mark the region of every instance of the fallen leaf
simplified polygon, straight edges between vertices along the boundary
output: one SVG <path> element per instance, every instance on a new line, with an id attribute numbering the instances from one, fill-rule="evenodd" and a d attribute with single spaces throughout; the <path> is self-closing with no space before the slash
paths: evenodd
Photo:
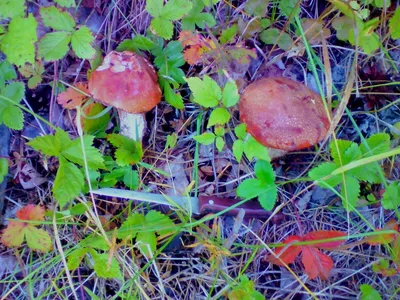
<path id="1" fill-rule="evenodd" d="M 302 262 L 304 266 L 306 273 L 310 279 L 314 279 L 319 277 L 323 280 L 327 280 L 329 278 L 329 274 L 334 264 L 331 258 L 325 254 L 321 253 L 316 247 L 306 246 L 302 246 Z"/>
<path id="2" fill-rule="evenodd" d="M 302 246 L 297 246 L 293 245 L 291 246 L 287 246 L 288 245 L 294 242 L 298 241 L 302 241 L 302 238 L 298 236 L 295 235 L 287 237 L 283 243 L 283 244 L 287 245 L 286 246 L 278 247 L 275 250 L 276 255 L 280 258 L 279 259 L 272 255 L 267 258 L 268 261 L 274 264 L 283 266 L 283 261 L 285 264 L 289 264 L 293 263 L 296 258 L 300 253 L 302 250 Z"/>
<path id="3" fill-rule="evenodd" d="M 32 223 L 32 221 L 39 222 L 44 220 L 45 210 L 41 207 L 30 204 L 17 211 L 16 216 L 19 220 L 10 220 L 7 227 L 2 234 L 1 241 L 6 247 L 17 247 L 21 246 L 25 239 L 29 248 L 43 252 L 49 252 L 52 248 L 52 242 L 50 236 L 45 230 L 36 228 L 37 224 Z M 24 221 L 31 221 L 29 222 L 22 222 Z"/>
<path id="4" fill-rule="evenodd" d="M 364 242 L 370 245 L 377 245 L 388 244 L 392 242 L 398 234 L 394 233 L 390 233 L 388 234 L 382 234 L 366 237 L 364 240 Z M 381 229 L 376 229 L 376 231 L 389 230 L 399 231 L 399 226 L 396 220 L 391 219 L 393 220 L 388 221 L 385 226 Z"/>
<path id="5" fill-rule="evenodd" d="M 332 230 L 326 231 L 321 230 L 317 231 L 313 231 L 306 234 L 303 239 L 305 241 L 313 241 L 329 239 L 346 236 L 347 234 L 344 232 Z M 333 249 L 342 245 L 345 243 L 345 240 L 337 240 L 339 241 L 324 242 L 311 245 L 314 247 L 317 247 L 321 249 Z"/>
<path id="6" fill-rule="evenodd" d="M 74 88 L 70 87 L 65 91 L 61 93 L 57 96 L 57 102 L 65 108 L 68 109 L 74 109 L 78 106 L 81 106 L 84 101 L 88 98 L 87 94 L 89 94 L 87 83 L 83 82 L 79 82 L 79 83 L 74 84 Z"/>

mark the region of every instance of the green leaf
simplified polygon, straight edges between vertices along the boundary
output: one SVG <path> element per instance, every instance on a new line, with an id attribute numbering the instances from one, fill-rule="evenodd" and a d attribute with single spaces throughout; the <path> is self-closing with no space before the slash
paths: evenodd
<path id="1" fill-rule="evenodd" d="M 245 7 L 245 11 L 246 13 L 255 17 L 265 17 L 267 10 L 268 5 L 270 1 L 268 0 L 248 0 Z"/>
<path id="2" fill-rule="evenodd" d="M 245 139 L 247 134 L 246 131 L 246 124 L 244 123 L 237 125 L 234 130 L 235 134 L 238 138 L 243 140 Z"/>
<path id="3" fill-rule="evenodd" d="M 225 142 L 223 138 L 219 136 L 217 136 L 215 140 L 217 150 L 220 152 L 222 152 L 223 149 L 225 145 Z"/>
<path id="4" fill-rule="evenodd" d="M 252 160 L 254 157 L 263 160 L 270 161 L 270 159 L 267 148 L 256 141 L 253 137 L 249 135 L 247 140 L 244 143 L 244 152 L 246 156 L 247 156 L 249 160 Z"/>
<path id="5" fill-rule="evenodd" d="M 178 135 L 176 133 L 172 133 L 172 134 L 167 136 L 167 140 L 166 142 L 165 149 L 172 149 L 176 146 L 178 138 Z"/>
<path id="6" fill-rule="evenodd" d="M 161 37 L 168 40 L 172 38 L 173 32 L 173 23 L 170 21 L 159 17 L 152 19 L 152 20 L 150 24 L 151 30 Z"/>
<path id="7" fill-rule="evenodd" d="M 163 42 L 160 38 L 157 45 L 152 50 L 152 54 L 155 56 L 154 63 L 159 69 L 159 74 L 163 75 L 160 79 L 165 80 L 175 85 L 178 83 L 184 83 L 184 73 L 179 67 L 184 65 L 185 61 L 183 55 L 183 49 L 182 44 L 178 41 L 171 41 L 163 48 Z"/>
<path id="8" fill-rule="evenodd" d="M 141 50 L 149 51 L 155 47 L 155 43 L 153 41 L 146 37 L 142 35 L 136 35 L 131 39 L 127 39 L 121 42 L 118 46 L 116 50 L 119 51 L 124 51 L 128 50 L 132 52 L 137 52 Z"/>
<path id="9" fill-rule="evenodd" d="M 362 154 L 360 148 L 356 143 L 352 143 L 350 147 L 345 151 L 342 157 L 342 164 L 337 165 L 340 166 L 347 164 L 360 158 Z"/>
<path id="10" fill-rule="evenodd" d="M 4 61 L 0 62 L 0 87 L 2 87 L 5 83 L 5 81 L 7 81 L 18 78 L 17 77 L 17 75 L 13 65 L 8 62 L 7 60 L 2 60 Z"/>
<path id="11" fill-rule="evenodd" d="M 40 12 L 44 25 L 51 28 L 55 30 L 66 31 L 72 32 L 73 31 L 76 24 L 74 20 L 70 14 L 66 12 L 62 12 L 57 8 L 53 6 L 48 6 L 50 7 L 44 7 L 40 8 Z"/>
<path id="12" fill-rule="evenodd" d="M 373 6 L 379 8 L 389 8 L 391 5 L 391 1 L 389 0 L 374 0 L 373 2 Z"/>
<path id="13" fill-rule="evenodd" d="M 358 145 L 352 142 L 353 141 L 343 140 L 337 140 L 335 145 L 335 141 L 331 141 L 330 146 L 331 155 L 336 165 L 339 166 L 344 165 L 343 158 L 345 152 L 353 145 L 357 146 Z"/>
<path id="14" fill-rule="evenodd" d="M 219 137 L 223 137 L 225 135 L 225 131 L 226 132 L 224 127 L 222 126 L 215 126 L 214 130 L 214 134 Z"/>
<path id="15" fill-rule="evenodd" d="M 169 235 L 173 233 L 177 230 L 176 226 L 172 220 L 166 215 L 165 215 L 158 211 L 152 210 L 151 210 L 146 214 L 145 218 L 145 222 L 146 226 L 150 229 L 154 227 L 154 231 L 156 231 L 159 235 L 163 236 L 165 235 Z"/>
<path id="16" fill-rule="evenodd" d="M 164 96 L 167 103 L 177 109 L 184 109 L 184 103 L 181 95 L 173 90 L 168 82 L 166 82 L 163 86 Z"/>
<path id="17" fill-rule="evenodd" d="M 296 4 L 299 2 L 296 0 L 280 0 L 279 3 L 279 7 L 281 11 L 285 16 L 289 18 L 289 16 L 290 16 L 292 20 L 296 17 L 299 17 L 300 11 L 300 6 Z"/>
<path id="18" fill-rule="evenodd" d="M 234 155 L 238 163 L 239 162 L 240 162 L 243 155 L 244 148 L 244 144 L 242 140 L 237 140 L 233 143 L 232 150 Z"/>
<path id="19" fill-rule="evenodd" d="M 40 152 L 45 155 L 52 156 L 59 156 L 61 153 L 61 146 L 60 141 L 56 136 L 52 135 L 46 135 L 44 136 L 40 136 L 33 139 L 27 143 L 27 144 L 35 150 Z"/>
<path id="20" fill-rule="evenodd" d="M 193 101 L 207 108 L 213 107 L 217 106 L 222 96 L 221 89 L 215 81 L 209 77 L 210 76 L 205 75 L 202 81 L 199 77 L 185 78 L 189 85 L 189 87 L 194 96 Z"/>
<path id="21" fill-rule="evenodd" d="M 74 250 L 68 255 L 67 262 L 67 263 L 69 270 L 76 270 L 79 266 L 81 262 L 90 249 L 87 248 L 78 248 Z"/>
<path id="22" fill-rule="evenodd" d="M 137 233 L 142 227 L 145 222 L 145 218 L 144 215 L 138 213 L 134 213 L 127 218 L 126 219 L 118 230 L 117 233 L 117 237 L 121 239 L 125 239 L 129 237 L 132 239 L 136 237 Z"/>
<path id="23" fill-rule="evenodd" d="M 40 41 L 38 46 L 39 56 L 40 57 L 47 61 L 52 61 L 60 59 L 65 56 L 69 49 L 69 44 L 71 40 L 71 33 L 59 31 L 60 32 L 55 32 L 47 33 Z"/>
<path id="24" fill-rule="evenodd" d="M 370 150 L 368 150 L 366 146 L 362 143 L 361 143 L 360 147 L 361 153 L 362 151 L 363 156 L 370 156 L 379 154 L 384 153 L 390 150 L 390 135 L 385 133 L 377 133 L 366 139 L 366 143 L 367 143 Z"/>
<path id="25" fill-rule="evenodd" d="M 210 132 L 206 132 L 198 136 L 195 136 L 194 139 L 201 144 L 205 145 L 209 145 L 213 143 L 216 137 L 213 133 Z"/>
<path id="26" fill-rule="evenodd" d="M 230 118 L 230 114 L 228 110 L 225 108 L 215 108 L 210 115 L 207 127 L 208 128 L 217 124 L 222 125 L 223 125 L 229 122 Z"/>
<path id="27" fill-rule="evenodd" d="M 96 135 L 97 137 L 105 134 L 105 131 L 109 122 L 110 118 L 110 113 L 108 112 L 94 119 L 87 118 L 83 118 L 82 122 L 82 126 L 85 133 L 91 135 Z M 92 117 L 97 115 L 103 112 L 105 108 L 102 104 L 98 103 L 93 103 L 88 114 L 86 111 L 86 116 L 88 117 Z"/>
<path id="28" fill-rule="evenodd" d="M 225 44 L 232 42 L 233 38 L 234 38 L 238 31 L 238 26 L 235 24 L 221 32 L 221 34 L 219 38 L 220 43 Z"/>
<path id="29" fill-rule="evenodd" d="M 400 183 L 398 182 L 392 182 L 388 187 L 384 194 L 383 193 L 382 206 L 386 209 L 395 209 L 399 207 L 400 205 Z"/>
<path id="30" fill-rule="evenodd" d="M 138 247 L 142 254 L 144 254 L 147 258 L 151 258 L 155 252 L 157 243 L 156 236 L 154 232 L 142 231 L 138 233 L 136 237 L 136 242 L 138 245 Z"/>
<path id="31" fill-rule="evenodd" d="M 265 188 L 265 189 L 262 193 L 258 195 L 258 200 L 260 204 L 265 210 L 270 211 L 274 208 L 276 201 L 278 193 L 277 188 L 275 184 L 268 184 Z"/>
<path id="32" fill-rule="evenodd" d="M 193 7 L 189 12 L 182 20 L 182 30 L 189 30 L 193 32 L 195 29 L 196 24 L 199 28 L 205 29 L 205 25 L 209 27 L 210 28 L 215 26 L 216 22 L 212 14 L 202 12 L 204 8 L 204 4 L 199 0 L 194 0 L 193 3 Z"/>
<path id="33" fill-rule="evenodd" d="M 71 7 L 75 7 L 76 5 L 74 0 L 54 0 L 54 2 L 63 7 L 67 7 L 67 8 Z"/>
<path id="34" fill-rule="evenodd" d="M 240 96 L 235 82 L 233 81 L 228 81 L 225 86 L 223 90 L 222 97 L 222 102 L 225 107 L 231 107 L 235 105 L 239 102 Z"/>
<path id="35" fill-rule="evenodd" d="M 33 15 L 29 14 L 27 18 L 19 17 L 14 17 L 10 22 L 8 26 L 8 32 L 3 35 L 0 45 L 0 49 L 7 57 L 7 61 L 18 66 L 21 66 L 28 62 L 32 64 L 34 63 L 35 53 L 35 43 L 37 40 L 37 36 L 36 32 L 37 22 Z"/>
<path id="36" fill-rule="evenodd" d="M 86 157 L 86 162 L 89 168 L 96 169 L 105 168 L 104 163 L 103 157 L 97 148 L 92 146 L 94 138 L 94 136 L 84 135 L 82 138 L 84 146 L 84 149 Z M 84 158 L 82 150 L 81 140 L 80 136 L 71 142 L 68 147 L 63 147 L 61 154 L 69 160 L 82 166 L 85 166 Z"/>
<path id="37" fill-rule="evenodd" d="M 33 226 L 27 226 L 25 229 L 25 236 L 27 243 L 28 247 L 33 250 L 37 250 L 43 252 L 43 253 L 48 252 L 51 250 L 53 245 L 52 240 L 48 232 L 42 229 L 37 228 Z"/>
<path id="38" fill-rule="evenodd" d="M 281 33 L 278 29 L 274 28 L 269 28 L 260 33 L 260 39 L 266 44 L 277 44 L 281 49 L 286 50 L 290 49 L 292 45 L 292 39 L 288 33 L 284 32 Z"/>
<path id="39" fill-rule="evenodd" d="M 5 89 L 2 92 L 3 95 L 11 100 L 15 103 L 17 104 L 20 103 L 25 93 L 25 87 L 23 83 L 21 82 L 11 82 L 10 84 L 6 85 Z M 7 103 L 7 105 L 12 105 L 11 103 Z"/>
<path id="40" fill-rule="evenodd" d="M 109 254 L 107 253 L 100 254 L 94 255 L 93 254 L 94 251 L 89 252 L 91 253 L 94 263 L 94 270 L 96 274 L 98 277 L 107 279 L 110 278 L 118 279 L 122 279 L 122 275 L 121 273 L 119 264 L 115 257 L 112 257 L 110 263 L 109 260 Z"/>
<path id="41" fill-rule="evenodd" d="M 236 191 L 237 196 L 246 199 L 251 199 L 257 197 L 266 191 L 270 186 L 269 184 L 258 179 L 250 178 L 252 179 L 247 179 L 242 182 L 238 187 Z"/>
<path id="42" fill-rule="evenodd" d="M 71 39 L 71 43 L 72 49 L 76 55 L 78 57 L 84 59 L 90 59 L 94 57 L 96 52 L 94 48 L 93 48 L 91 44 L 94 40 L 94 38 L 89 28 L 85 26 L 82 26 L 72 34 Z"/>
<path id="43" fill-rule="evenodd" d="M 360 185 L 358 180 L 351 176 L 346 175 L 345 178 L 344 182 L 342 182 L 341 190 L 342 200 L 342 204 L 344 208 L 348 211 L 350 211 L 354 210 L 358 201 L 358 199 L 360 192 Z"/>
<path id="44" fill-rule="evenodd" d="M 24 16 L 25 6 L 25 0 L 3 0 L 1 4 L 0 5 L 0 18 L 7 18 L 22 17 Z"/>
<path id="45" fill-rule="evenodd" d="M 400 39 L 400 7 L 397 7 L 392 17 L 390 18 L 389 23 L 389 29 L 391 34 L 391 38 L 394 39 Z"/>
<path id="46" fill-rule="evenodd" d="M 337 169 L 337 167 L 334 163 L 330 162 L 326 162 L 321 164 L 309 171 L 308 175 L 311 179 L 312 180 L 317 182 L 317 184 L 323 187 L 328 188 L 329 186 L 333 188 L 342 182 L 342 176 L 340 175 L 335 175 L 328 179 L 322 180 L 323 177 L 330 175 L 333 171 Z"/>
<path id="47" fill-rule="evenodd" d="M 372 163 L 368 163 L 370 164 L 363 165 L 347 172 L 346 173 L 351 175 L 355 177 L 359 180 L 371 183 L 381 183 L 382 180 L 380 176 L 379 169 L 381 168 L 378 164 Z"/>
<path id="48" fill-rule="evenodd" d="M 354 30 L 355 24 L 354 20 L 353 19 L 346 16 L 340 16 L 342 17 L 337 17 L 333 20 L 332 25 L 332 26 L 336 31 L 336 37 L 340 40 L 344 41 L 348 41 L 349 39 L 349 34 L 351 30 Z"/>
<path id="49" fill-rule="evenodd" d="M 110 134 L 107 136 L 107 140 L 118 149 L 115 152 L 116 161 L 118 165 L 123 166 L 131 165 L 138 163 L 142 159 L 143 155 L 143 151 L 141 143 L 128 138 L 119 134 Z"/>
<path id="50" fill-rule="evenodd" d="M 275 174 L 271 164 L 270 161 L 260 160 L 258 160 L 255 164 L 254 168 L 256 177 L 260 180 L 267 183 L 274 183 L 275 179 Z"/>
<path id="51" fill-rule="evenodd" d="M 55 179 L 53 188 L 53 192 L 55 199 L 59 202 L 61 209 L 71 200 L 75 197 L 79 195 L 82 190 L 84 186 L 84 178 L 82 174 L 78 168 L 74 164 L 69 162 L 65 158 L 60 157 L 59 162 L 59 168 Z"/>
<path id="52" fill-rule="evenodd" d="M 5 158 L 0 158 L 0 183 L 2 183 L 7 175 L 8 173 L 8 160 Z"/>
<path id="53" fill-rule="evenodd" d="M 18 107 L 10 105 L 10 106 L 5 107 L 0 118 L 5 125 L 10 128 L 16 130 L 21 130 L 23 129 L 24 117 L 22 110 Z"/>
<path id="54" fill-rule="evenodd" d="M 163 8 L 160 16 L 165 19 L 173 21 L 178 20 L 180 19 L 192 9 L 192 4 L 190 1 L 184 0 L 169 0 Z"/>
<path id="55" fill-rule="evenodd" d="M 104 251 L 108 251 L 110 248 L 110 246 L 103 236 L 96 234 L 91 234 L 79 242 L 81 247 L 88 247 Z"/>
<path id="56" fill-rule="evenodd" d="M 163 7 L 164 0 L 147 0 L 146 3 L 146 9 L 151 16 L 155 18 L 160 17 Z"/>
<path id="57" fill-rule="evenodd" d="M 138 188 L 139 184 L 139 176 L 137 171 L 133 170 L 129 167 L 124 173 L 123 181 L 125 185 L 126 186 L 131 190 L 135 190 Z"/>
<path id="58" fill-rule="evenodd" d="M 380 300 L 382 299 L 378 291 L 374 289 L 371 285 L 365 284 L 363 284 L 359 286 L 362 293 L 361 298 L 361 300 Z"/>

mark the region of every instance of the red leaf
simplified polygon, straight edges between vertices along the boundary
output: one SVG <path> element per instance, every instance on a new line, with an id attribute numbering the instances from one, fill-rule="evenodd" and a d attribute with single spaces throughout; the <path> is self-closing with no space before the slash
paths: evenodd
<path id="1" fill-rule="evenodd" d="M 16 217 L 21 220 L 36 221 L 42 221 L 44 220 L 45 212 L 44 208 L 40 207 L 41 206 L 36 206 L 32 204 L 30 204 L 22 208 L 16 212 Z"/>
<path id="2" fill-rule="evenodd" d="M 289 246 L 277 247 L 275 250 L 276 255 L 280 259 L 276 258 L 273 254 L 267 257 L 267 261 L 268 261 L 276 265 L 280 265 L 283 266 L 282 260 L 285 264 L 289 264 L 293 263 L 296 258 L 300 253 L 302 249 L 302 246 L 296 246 L 292 245 L 294 246 Z M 283 243 L 287 245 L 293 243 L 297 241 L 301 241 L 301 238 L 295 235 L 291 236 L 289 236 Z"/>
<path id="3" fill-rule="evenodd" d="M 74 109 L 77 107 L 75 106 L 80 106 L 86 98 L 89 98 L 84 94 L 89 94 L 89 92 L 87 87 L 87 83 L 80 82 L 73 85 L 76 89 L 70 87 L 65 91 L 61 93 L 57 96 L 57 102 L 65 108 L 68 109 Z"/>
<path id="4" fill-rule="evenodd" d="M 188 46 L 199 45 L 201 44 L 200 39 L 201 41 L 201 36 L 198 34 L 194 34 L 189 30 L 185 31 L 181 31 L 179 35 L 179 39 L 178 40 L 182 42 L 182 46 L 184 47 Z"/>
<path id="5" fill-rule="evenodd" d="M 204 52 L 203 48 L 197 45 L 193 46 L 192 46 L 185 50 L 184 51 L 184 57 L 185 61 L 191 65 L 197 64 L 200 60 L 201 58 L 201 56 Z"/>
<path id="6" fill-rule="evenodd" d="M 322 253 L 317 249 L 313 247 L 309 246 L 302 246 L 302 262 L 304 266 L 306 272 L 310 279 L 313 279 L 319 277 L 323 280 L 327 280 L 329 276 L 329 273 L 333 267 L 334 263 L 330 257 Z"/>
<path id="7" fill-rule="evenodd" d="M 315 241 L 328 239 L 346 236 L 347 234 L 344 232 L 332 230 L 324 231 L 321 230 L 317 231 L 313 231 L 306 234 L 303 239 L 305 241 Z M 345 243 L 345 240 L 340 240 L 336 241 L 328 242 L 323 242 L 315 244 L 310 245 L 310 246 L 317 247 L 323 249 L 333 249 L 342 245 Z"/>
<path id="8" fill-rule="evenodd" d="M 368 245 L 375 245 L 388 244 L 392 242 L 398 234 L 394 233 L 389 233 L 391 234 L 383 234 L 366 237 L 363 242 L 370 244 Z M 399 231 L 399 226 L 397 222 L 396 221 L 392 219 L 392 220 L 388 221 L 385 226 L 381 229 L 376 229 L 376 231 L 389 230 Z"/>

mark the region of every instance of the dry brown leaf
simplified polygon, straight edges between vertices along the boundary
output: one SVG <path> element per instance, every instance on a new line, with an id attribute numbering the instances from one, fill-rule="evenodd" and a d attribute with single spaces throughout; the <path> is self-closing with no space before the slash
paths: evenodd
<path id="1" fill-rule="evenodd" d="M 75 84 L 74 85 L 75 88 L 69 87 L 66 91 L 59 94 L 57 98 L 57 102 L 65 108 L 68 109 L 74 109 L 78 106 L 81 106 L 84 101 L 88 98 L 89 91 L 88 90 L 87 83 L 83 82 L 80 82 Z"/>

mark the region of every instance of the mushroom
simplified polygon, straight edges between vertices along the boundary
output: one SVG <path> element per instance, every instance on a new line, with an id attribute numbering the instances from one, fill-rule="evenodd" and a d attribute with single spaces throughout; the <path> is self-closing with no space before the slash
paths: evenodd
<path id="1" fill-rule="evenodd" d="M 330 125 L 330 121 L 324 107 L 321 97 L 316 93 L 299 82 L 283 77 L 273 77 L 269 78 L 262 78 L 250 84 L 243 93 L 239 102 L 240 118 L 247 126 L 247 130 L 257 141 L 263 145 L 273 149 L 269 149 L 271 158 L 275 158 L 283 155 L 290 151 L 298 150 L 307 148 L 319 142 L 325 138 L 328 132 Z M 276 149 L 279 150 L 276 154 Z"/>
<path id="2" fill-rule="evenodd" d="M 120 133 L 134 140 L 141 141 L 146 125 L 144 114 L 152 109 L 160 102 L 162 94 L 157 81 L 157 75 L 152 65 L 144 58 L 134 53 L 127 51 L 119 52 L 111 51 L 104 59 L 102 64 L 91 74 L 88 85 L 89 91 L 95 100 L 105 105 L 109 105 L 118 109 L 120 120 Z"/>

